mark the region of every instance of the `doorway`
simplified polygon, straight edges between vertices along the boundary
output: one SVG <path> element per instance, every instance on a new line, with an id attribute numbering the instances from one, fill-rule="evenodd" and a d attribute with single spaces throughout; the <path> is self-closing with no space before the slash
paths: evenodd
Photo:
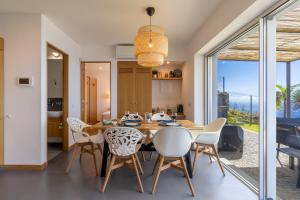
<path id="1" fill-rule="evenodd" d="M 109 62 L 102 61 L 98 62 L 81 62 L 81 103 L 82 101 L 81 110 L 81 119 L 85 122 L 90 124 L 94 124 L 100 121 L 107 120 L 111 120 L 111 63 Z"/>
<path id="2" fill-rule="evenodd" d="M 62 152 L 68 150 L 68 127 L 67 123 L 68 111 L 68 55 L 62 51 L 51 44 L 47 44 L 47 109 L 48 113 L 47 120 L 47 145 L 48 149 L 47 153 L 48 161 L 54 158 Z"/>
<path id="3" fill-rule="evenodd" d="M 3 165 L 4 163 L 4 39 L 2 38 L 0 38 L 0 165 Z"/>

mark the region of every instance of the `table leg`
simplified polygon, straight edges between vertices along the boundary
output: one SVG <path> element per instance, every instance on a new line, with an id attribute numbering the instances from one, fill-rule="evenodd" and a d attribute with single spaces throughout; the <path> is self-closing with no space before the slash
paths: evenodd
<path id="1" fill-rule="evenodd" d="M 188 173 L 189 173 L 190 178 L 193 178 L 193 174 L 191 160 L 191 155 L 190 150 L 185 156 L 185 160 Z"/>
<path id="2" fill-rule="evenodd" d="M 108 143 L 105 141 L 104 140 L 104 145 L 102 159 L 101 175 L 99 176 L 104 177 L 105 177 L 106 173 L 107 162 L 109 151 Z"/>

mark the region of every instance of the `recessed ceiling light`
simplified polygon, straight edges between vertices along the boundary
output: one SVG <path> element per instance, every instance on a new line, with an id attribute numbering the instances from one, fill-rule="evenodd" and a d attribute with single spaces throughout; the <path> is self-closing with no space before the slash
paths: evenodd
<path id="1" fill-rule="evenodd" d="M 56 52 L 52 52 L 52 55 L 55 57 L 59 57 L 60 55 L 60 53 Z"/>
<path id="2" fill-rule="evenodd" d="M 170 63 L 170 61 L 168 61 L 165 63 L 169 65 Z"/>
<path id="3" fill-rule="evenodd" d="M 97 68 L 100 70 L 104 69 L 100 66 L 100 67 Z"/>

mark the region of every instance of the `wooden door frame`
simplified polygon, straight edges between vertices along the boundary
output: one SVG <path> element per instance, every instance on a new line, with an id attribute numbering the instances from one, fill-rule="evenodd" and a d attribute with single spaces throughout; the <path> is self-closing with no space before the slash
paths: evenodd
<path id="1" fill-rule="evenodd" d="M 82 109 L 83 103 L 85 100 L 85 84 L 83 76 L 83 74 L 85 71 L 85 64 L 92 63 L 109 63 L 110 67 L 110 119 L 112 112 L 111 114 L 112 107 L 111 109 L 112 104 L 112 100 L 111 96 L 112 92 L 112 79 L 111 75 L 112 67 L 111 61 L 81 61 L 80 70 L 80 84 L 81 86 L 80 90 L 81 98 L 80 96 L 81 116 L 81 120 L 85 119 L 84 118 L 84 110 Z"/>
<path id="2" fill-rule="evenodd" d="M 63 151 L 68 151 L 69 149 L 69 130 L 67 121 L 69 110 L 69 88 L 68 84 L 69 74 L 69 55 L 63 51 L 51 44 L 52 43 L 47 42 L 47 58 L 46 56 L 47 62 L 47 71 L 48 69 L 48 47 L 49 47 L 57 51 L 62 54 L 63 58 Z M 48 144 L 48 138 L 47 136 L 46 145 Z M 47 118 L 47 125 L 48 123 L 48 116 Z M 48 98 L 48 93 L 47 95 L 47 100 Z"/>
<path id="3" fill-rule="evenodd" d="M 2 118 L 2 121 L 0 125 L 1 130 L 0 131 L 0 165 L 4 165 L 4 39 L 2 38 L 0 38 L 0 51 L 3 51 L 3 56 L 2 61 L 0 64 L 0 80 L 2 80 L 0 84 L 0 101 L 2 102 L 2 106 L 0 109 L 1 109 L 3 113 L 1 114 L 3 115 L 2 117 L 0 112 L 0 118 Z"/>

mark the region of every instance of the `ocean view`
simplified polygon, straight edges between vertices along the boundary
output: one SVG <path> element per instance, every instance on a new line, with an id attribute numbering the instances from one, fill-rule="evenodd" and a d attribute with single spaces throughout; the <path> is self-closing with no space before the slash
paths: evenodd
<path id="1" fill-rule="evenodd" d="M 239 110 L 237 111 L 246 112 L 250 112 L 250 103 L 240 102 L 234 102 L 230 101 L 229 106 L 230 109 Z M 294 118 L 300 118 L 300 109 L 292 109 L 291 112 L 291 117 Z M 259 113 L 259 106 L 258 102 L 253 102 L 252 106 L 252 110 L 253 114 L 258 113 Z M 284 117 L 284 112 L 282 107 L 281 110 L 277 111 L 276 113 L 277 117 Z"/>

